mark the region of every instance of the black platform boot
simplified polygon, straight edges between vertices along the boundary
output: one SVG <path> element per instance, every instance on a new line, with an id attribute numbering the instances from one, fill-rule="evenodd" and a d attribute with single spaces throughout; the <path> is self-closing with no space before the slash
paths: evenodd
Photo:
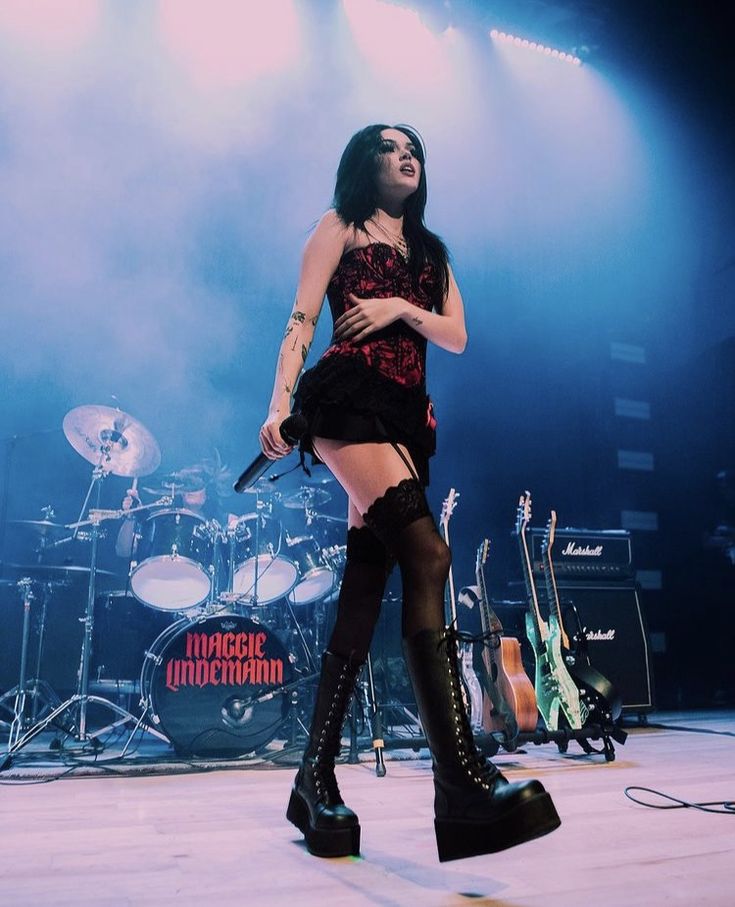
<path id="1" fill-rule="evenodd" d="M 357 815 L 344 804 L 334 773 L 335 761 L 341 747 L 341 731 L 352 696 L 356 680 L 362 666 L 326 650 L 322 657 L 322 669 L 308 743 L 293 786 L 287 811 L 287 818 L 303 832 L 308 850 L 316 856 L 334 857 L 360 854 L 360 827 Z"/>
<path id="2" fill-rule="evenodd" d="M 511 784 L 476 748 L 461 693 L 457 659 L 456 640 L 452 631 L 423 630 L 403 642 L 405 659 L 416 697 L 419 714 L 433 759 L 435 794 L 435 827 L 439 860 L 444 861 L 499 851 L 549 833 L 561 824 L 550 796 L 540 782 L 534 780 Z"/>

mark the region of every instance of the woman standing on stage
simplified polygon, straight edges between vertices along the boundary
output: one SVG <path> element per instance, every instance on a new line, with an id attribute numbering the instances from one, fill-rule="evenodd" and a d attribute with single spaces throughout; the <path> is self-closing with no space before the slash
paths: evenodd
<path id="1" fill-rule="evenodd" d="M 421 721 L 433 758 L 437 847 L 440 861 L 497 851 L 550 832 L 560 824 L 550 797 L 538 780 L 511 784 L 476 750 L 461 696 L 454 634 L 445 628 L 444 592 L 451 556 L 431 516 L 424 492 L 437 426 L 425 383 L 426 341 L 461 354 L 467 341 L 462 300 L 442 241 L 423 224 L 427 192 L 423 145 L 413 129 L 378 124 L 366 127 L 351 137 L 339 164 L 332 208 L 321 218 L 304 251 L 296 299 L 281 346 L 269 413 L 259 435 L 263 452 L 274 460 L 291 451 L 278 429 L 293 408 L 304 416 L 308 429 L 300 445 L 331 470 L 349 497 L 346 561 L 334 629 L 325 652 L 309 739 L 291 794 L 287 816 L 304 834 L 310 852 L 324 857 L 359 853 L 360 827 L 357 816 L 343 802 L 334 773 L 343 724 L 359 672 L 367 656 L 389 572 L 396 561 L 402 576 L 402 632 L 404 653 Z M 326 293 L 334 321 L 333 340 L 317 364 L 300 377 Z"/>

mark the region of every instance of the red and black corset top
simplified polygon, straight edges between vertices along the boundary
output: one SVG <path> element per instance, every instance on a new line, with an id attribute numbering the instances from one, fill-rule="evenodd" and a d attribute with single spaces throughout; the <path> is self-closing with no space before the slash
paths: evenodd
<path id="1" fill-rule="evenodd" d="M 353 249 L 344 254 L 328 286 L 327 295 L 334 321 L 354 304 L 347 298 L 351 292 L 360 298 L 380 298 L 401 297 L 425 311 L 432 310 L 432 295 L 435 289 L 435 282 L 431 265 L 426 267 L 417 281 L 412 277 L 407 264 L 397 249 L 386 243 L 375 242 L 366 246 Z M 371 334 L 362 341 L 345 340 L 332 343 L 321 357 L 342 356 L 359 357 L 370 367 L 397 383 L 409 387 L 424 384 L 425 377 L 426 340 L 401 319 L 384 329 Z"/>

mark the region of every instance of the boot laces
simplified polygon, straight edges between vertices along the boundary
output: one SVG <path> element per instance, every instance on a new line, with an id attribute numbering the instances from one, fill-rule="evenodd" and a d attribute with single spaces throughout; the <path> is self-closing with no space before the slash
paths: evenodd
<path id="1" fill-rule="evenodd" d="M 456 645 L 457 639 L 468 640 L 484 640 L 498 634 L 481 634 L 477 637 L 463 633 L 451 624 L 440 639 L 439 646 L 443 645 L 448 663 L 452 694 L 459 719 L 456 731 L 458 748 L 463 766 L 468 776 L 476 783 L 489 791 L 502 774 L 479 750 L 476 746 L 467 714 L 460 687 Z"/>

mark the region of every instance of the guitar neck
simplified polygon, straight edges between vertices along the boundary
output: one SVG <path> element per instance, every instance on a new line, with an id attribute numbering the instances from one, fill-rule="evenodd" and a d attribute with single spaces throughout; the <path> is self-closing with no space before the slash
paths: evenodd
<path id="1" fill-rule="evenodd" d="M 544 576 L 550 613 L 552 608 L 557 618 L 560 631 L 561 644 L 565 649 L 570 650 L 569 639 L 564 628 L 558 591 L 552 557 L 552 553 L 556 515 L 552 510 L 552 518 L 546 532 L 542 545 L 542 556 L 544 568 Z"/>
<path id="2" fill-rule="evenodd" d="M 476 569 L 476 581 L 480 594 L 480 600 L 479 605 L 483 634 L 493 633 L 498 634 L 502 634 L 503 629 L 500 621 L 489 605 L 489 598 L 487 592 L 482 557 L 482 553 L 487 541 L 478 552 L 478 557 Z"/>
<path id="3" fill-rule="evenodd" d="M 449 520 L 456 505 L 456 500 L 460 495 L 451 487 L 448 497 L 444 500 L 440 522 L 445 542 L 451 550 L 449 535 Z M 450 604 L 450 624 L 456 627 L 457 621 L 457 616 L 456 601 L 452 567 L 450 562 L 448 577 L 448 585 Z"/>
<path id="4" fill-rule="evenodd" d="M 521 523 L 518 528 L 518 535 L 522 567 L 530 612 L 541 640 L 545 640 L 548 636 L 548 626 L 541 616 L 538 597 L 532 570 L 526 535 L 527 523 Z"/>

